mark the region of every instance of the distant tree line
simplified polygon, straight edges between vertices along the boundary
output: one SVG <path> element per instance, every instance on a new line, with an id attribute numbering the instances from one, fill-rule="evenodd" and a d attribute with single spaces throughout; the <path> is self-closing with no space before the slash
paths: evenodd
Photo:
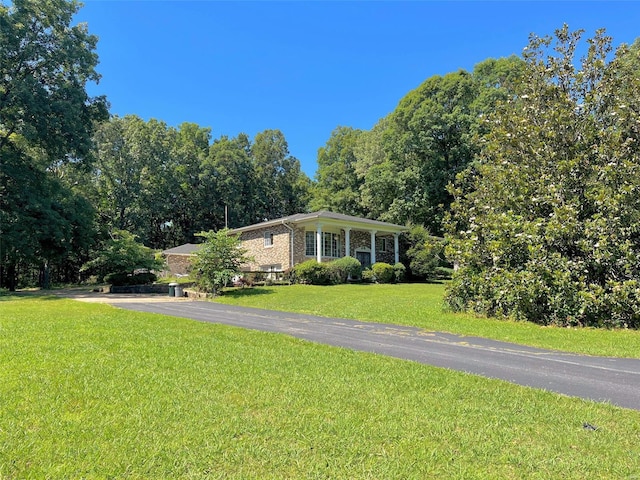
<path id="1" fill-rule="evenodd" d="M 245 133 L 233 138 L 221 137 L 212 141 L 210 129 L 186 122 L 176 129 L 156 120 L 145 121 L 133 115 L 121 118 L 115 117 L 98 125 L 94 137 L 94 161 L 91 168 L 81 174 L 78 180 L 86 197 L 91 199 L 100 228 L 106 232 L 116 229 L 132 232 L 142 244 L 158 250 L 196 240 L 196 234 L 202 231 L 217 230 L 226 226 L 233 228 L 306 210 L 311 182 L 301 170 L 299 161 L 290 155 L 284 135 L 278 130 L 267 130 L 257 134 L 252 142 Z"/>

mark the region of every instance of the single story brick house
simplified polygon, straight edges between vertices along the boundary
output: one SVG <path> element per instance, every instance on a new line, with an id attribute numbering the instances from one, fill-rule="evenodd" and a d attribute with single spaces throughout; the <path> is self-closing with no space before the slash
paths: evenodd
<path id="1" fill-rule="evenodd" d="M 357 258 L 363 266 L 369 266 L 377 262 L 398 263 L 400 254 L 399 235 L 410 229 L 405 226 L 325 211 L 298 214 L 230 230 L 230 233 L 239 235 L 243 246 L 254 261 L 242 267 L 244 271 L 259 272 L 279 272 L 310 259 L 315 259 L 319 262 L 325 262 L 346 256 Z M 192 244 L 186 244 L 163 252 L 172 274 L 186 274 L 189 258 L 199 246 Z"/>
<path id="2" fill-rule="evenodd" d="M 239 234 L 243 247 L 248 250 L 248 255 L 255 260 L 242 269 L 249 271 L 277 272 L 286 270 L 295 265 L 314 258 L 319 262 L 325 262 L 346 256 L 357 258 L 365 267 L 377 262 L 398 263 L 400 252 L 398 238 L 402 232 L 408 231 L 408 227 L 326 211 L 297 214 L 232 230 L 231 233 Z"/>

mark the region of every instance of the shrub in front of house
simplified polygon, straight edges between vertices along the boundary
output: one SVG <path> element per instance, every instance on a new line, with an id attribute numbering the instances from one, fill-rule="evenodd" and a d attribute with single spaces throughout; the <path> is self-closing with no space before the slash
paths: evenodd
<path id="1" fill-rule="evenodd" d="M 320 263 L 312 259 L 299 264 L 293 267 L 291 278 L 297 283 L 320 285 L 327 285 L 331 283 L 331 273 L 328 264 L 324 263 Z"/>
<path id="2" fill-rule="evenodd" d="M 393 265 L 394 280 L 397 284 L 405 280 L 406 274 L 406 269 L 405 265 L 399 262 Z"/>
<path id="3" fill-rule="evenodd" d="M 394 267 L 387 263 L 383 262 L 378 262 L 373 264 L 371 268 L 374 276 L 377 283 L 392 283 L 394 280 Z"/>
<path id="4" fill-rule="evenodd" d="M 288 278 L 291 282 L 296 283 L 319 285 L 338 284 L 345 283 L 350 279 L 357 279 L 361 277 L 362 271 L 361 263 L 357 259 L 348 256 L 326 263 L 319 263 L 314 259 L 306 261 L 295 266 L 288 272 Z"/>
<path id="5" fill-rule="evenodd" d="M 361 274 L 361 280 L 364 282 L 375 283 L 376 279 L 373 270 L 370 268 L 364 268 Z"/>
<path id="6" fill-rule="evenodd" d="M 350 256 L 345 256 L 327 264 L 330 272 L 331 283 L 338 284 L 346 283 L 350 279 L 359 279 L 362 272 L 362 266 L 359 260 Z"/>

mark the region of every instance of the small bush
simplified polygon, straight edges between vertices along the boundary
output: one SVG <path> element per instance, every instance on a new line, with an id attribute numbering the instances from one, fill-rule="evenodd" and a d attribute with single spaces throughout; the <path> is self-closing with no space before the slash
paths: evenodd
<path id="1" fill-rule="evenodd" d="M 377 283 L 392 283 L 394 279 L 394 268 L 390 264 L 383 262 L 377 262 L 372 266 L 372 270 L 374 274 Z"/>
<path id="2" fill-rule="evenodd" d="M 374 273 L 372 269 L 368 268 L 367 268 L 362 271 L 361 277 L 362 281 L 367 282 L 373 283 L 376 282 L 376 278 Z"/>
<path id="3" fill-rule="evenodd" d="M 397 283 L 403 282 L 406 276 L 406 269 L 405 265 L 399 262 L 393 266 L 394 280 Z"/>
<path id="4" fill-rule="evenodd" d="M 440 279 L 444 279 L 449 280 L 453 277 L 454 270 L 453 268 L 445 267 L 437 267 L 435 271 L 435 278 Z"/>
<path id="5" fill-rule="evenodd" d="M 346 256 L 328 263 L 328 266 L 332 283 L 337 284 L 346 283 L 349 278 L 354 279 L 360 278 L 362 271 L 362 264 L 356 259 L 350 256 Z"/>
<path id="6" fill-rule="evenodd" d="M 294 266 L 292 277 L 298 283 L 318 285 L 328 285 L 331 281 L 330 270 L 327 263 L 320 263 L 315 260 L 309 260 Z"/>
<path id="7" fill-rule="evenodd" d="M 262 282 L 265 280 L 266 276 L 263 272 L 250 272 L 246 274 L 245 275 L 245 279 L 248 285 L 252 286 L 256 283 Z"/>
<path id="8" fill-rule="evenodd" d="M 296 278 L 295 271 L 295 267 L 291 267 L 283 272 L 283 281 L 291 284 L 296 283 L 297 283 Z"/>

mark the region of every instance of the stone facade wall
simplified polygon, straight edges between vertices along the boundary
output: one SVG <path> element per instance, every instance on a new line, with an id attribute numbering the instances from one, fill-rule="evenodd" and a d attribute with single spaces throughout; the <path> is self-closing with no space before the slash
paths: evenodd
<path id="1" fill-rule="evenodd" d="M 244 232 L 241 235 L 242 246 L 247 250 L 247 256 L 253 257 L 253 261 L 243 266 L 242 269 L 246 271 L 282 271 L 290 268 L 290 240 L 289 229 L 283 225 L 275 225 L 270 227 Z M 270 246 L 265 246 L 265 234 L 273 234 L 273 244 Z"/>
<path id="2" fill-rule="evenodd" d="M 169 272 L 173 275 L 184 275 L 188 274 L 188 270 L 190 266 L 190 260 L 193 255 L 167 255 L 166 259 L 167 265 Z"/>
<path id="3" fill-rule="evenodd" d="M 376 238 L 376 258 L 377 262 L 384 262 L 393 265 L 395 262 L 394 239 L 393 235 L 378 235 Z M 385 248 L 384 250 L 382 245 L 386 243 Z"/>
<path id="4" fill-rule="evenodd" d="M 370 232 L 364 231 L 356 231 L 352 230 L 350 233 L 350 237 L 351 249 L 350 247 L 351 256 L 355 257 L 355 250 L 360 249 L 370 250 L 371 243 L 371 239 Z"/>
<path id="5" fill-rule="evenodd" d="M 393 264 L 395 259 L 394 244 L 394 236 L 391 234 L 376 234 L 376 243 L 375 247 L 376 253 L 376 261 Z M 371 247 L 371 236 L 369 231 L 351 231 L 351 256 L 355 256 L 356 250 L 361 249 L 365 251 L 370 251 Z"/>

